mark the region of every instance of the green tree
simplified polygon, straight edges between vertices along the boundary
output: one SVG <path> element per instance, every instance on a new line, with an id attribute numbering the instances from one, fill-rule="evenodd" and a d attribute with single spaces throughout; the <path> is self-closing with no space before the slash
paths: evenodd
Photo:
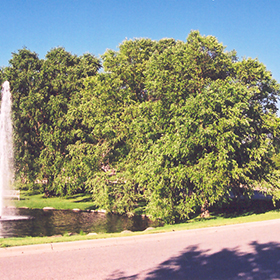
<path id="1" fill-rule="evenodd" d="M 39 171 L 38 160 L 43 144 L 40 138 L 39 133 L 40 126 L 42 122 L 44 114 L 44 107 L 42 103 L 42 97 L 40 94 L 40 71 L 43 61 L 39 59 L 37 54 L 24 48 L 17 53 L 13 53 L 10 61 L 10 66 L 3 69 L 3 73 L 4 79 L 9 81 L 12 90 L 13 102 L 13 121 L 15 133 L 14 132 L 15 152 L 15 161 L 16 173 L 21 179 L 22 183 L 30 184 L 34 182 L 38 172 Z"/>
<path id="2" fill-rule="evenodd" d="M 135 176 L 140 188 L 146 189 L 149 199 L 146 210 L 155 217 L 162 218 L 169 222 L 186 217 L 192 212 L 199 208 L 205 209 L 216 202 L 228 196 L 230 191 L 234 193 L 250 195 L 256 187 L 277 197 L 279 185 L 271 158 L 274 148 L 273 142 L 279 138 L 279 120 L 276 115 L 276 100 L 279 94 L 279 86 L 263 65 L 256 60 L 245 59 L 240 62 L 236 61 L 235 53 L 225 53 L 222 45 L 212 36 L 203 37 L 197 32 L 192 32 L 189 36 L 186 44 L 173 47 L 150 60 L 147 72 L 147 89 L 157 102 L 161 102 L 166 122 L 162 137 L 155 142 L 151 148 L 140 160 Z"/>
<path id="3" fill-rule="evenodd" d="M 107 172 L 102 172 L 101 168 L 105 158 L 100 166 L 101 171 L 88 178 L 87 185 L 92 188 L 96 204 L 109 210 L 122 213 L 143 210 L 154 217 L 170 222 L 186 218 L 191 213 L 201 208 L 203 212 L 211 205 L 228 197 L 229 193 L 250 195 L 256 187 L 277 198 L 278 193 L 278 179 L 271 157 L 274 151 L 275 143 L 279 137 L 279 120 L 276 115 L 276 100 L 279 94 L 279 86 L 262 64 L 256 60 L 250 59 L 238 60 L 235 52 L 225 52 L 225 47 L 212 36 L 205 37 L 194 31 L 189 35 L 186 43 L 179 42 L 163 47 L 158 51 L 155 42 L 153 49 L 146 58 L 137 64 L 122 53 L 140 53 L 132 40 L 123 44 L 136 49 L 128 51 L 120 45 L 120 52 L 107 52 L 113 55 L 105 55 L 106 77 L 111 80 L 108 85 L 95 83 L 92 90 L 96 93 L 96 98 L 90 100 L 87 107 L 91 108 L 92 104 L 100 104 L 102 114 L 91 117 L 94 136 L 98 128 L 101 136 L 100 140 L 106 147 L 106 161 L 109 167 Z M 139 73 L 134 69 L 141 69 L 138 76 L 133 73 Z M 112 176 L 112 169 L 117 171 Z"/>
<path id="4" fill-rule="evenodd" d="M 13 97 L 13 103 L 15 134 L 15 138 L 18 172 L 23 179 L 32 185 L 34 185 L 35 180 L 44 180 L 48 182 L 46 189 L 49 191 L 57 191 L 53 184 L 62 167 L 67 155 L 66 146 L 76 140 L 72 132 L 74 123 L 70 123 L 67 119 L 68 108 L 75 96 L 83 87 L 83 80 L 89 76 L 95 75 L 101 66 L 99 60 L 89 53 L 79 57 L 68 52 L 63 48 L 56 48 L 47 53 L 45 60 L 40 60 L 37 55 L 26 49 L 19 50 L 10 61 L 10 66 L 4 69 L 4 75 L 6 79 L 10 81 Z"/>
<path id="5" fill-rule="evenodd" d="M 130 175 L 128 163 L 133 161 L 131 157 L 139 158 L 141 153 L 139 144 L 150 139 L 158 138 L 157 123 L 151 121 L 150 117 L 156 118 L 153 108 L 153 103 L 146 103 L 148 96 L 145 87 L 145 74 L 147 63 L 154 53 L 161 53 L 165 49 L 177 44 L 174 39 L 165 39 L 158 42 L 147 39 L 124 40 L 117 52 L 109 50 L 102 56 L 105 73 L 100 74 L 85 81 L 86 89 L 78 95 L 78 106 L 70 110 L 72 118 L 78 119 L 83 128 L 76 132 L 84 136 L 69 148 L 72 152 L 71 157 L 72 164 L 68 166 L 71 170 L 76 167 L 75 163 L 78 159 L 83 163 L 79 172 L 83 174 L 84 181 L 87 188 L 92 190 L 94 202 L 100 207 L 119 213 L 132 212 L 140 208 L 139 203 L 143 206 L 145 202 L 142 193 L 137 187 L 137 183 Z M 87 146 L 87 151 L 82 157 L 80 151 Z M 71 172 L 65 172 L 65 176 L 71 177 Z M 88 160 L 89 153 L 94 162 Z M 81 183 L 77 176 L 75 182 Z"/>
<path id="6" fill-rule="evenodd" d="M 212 36 L 201 36 L 197 30 L 189 34 L 186 42 L 164 39 L 157 41 L 146 39 L 125 40 L 116 51 L 107 50 L 102 57 L 104 72 L 97 73 L 102 64 L 93 56 L 88 54 L 79 57 L 67 52 L 61 47 L 50 51 L 44 60 L 40 60 L 36 54 L 24 49 L 13 55 L 10 66 L 3 70 L 3 78 L 10 80 L 14 98 L 17 154 L 17 162 L 23 178 L 31 181 L 48 179 L 47 191 L 60 195 L 83 191 L 91 192 L 96 206 L 116 213 L 145 213 L 170 223 L 187 218 L 189 214 L 198 210 L 205 211 L 212 205 L 228 198 L 229 194 L 250 196 L 256 188 L 279 199 L 279 171 L 272 158 L 279 146 L 279 119 L 276 115 L 276 104 L 280 90 L 279 84 L 273 79 L 270 72 L 256 59 L 238 59 L 235 51 L 226 52 L 225 47 Z"/>

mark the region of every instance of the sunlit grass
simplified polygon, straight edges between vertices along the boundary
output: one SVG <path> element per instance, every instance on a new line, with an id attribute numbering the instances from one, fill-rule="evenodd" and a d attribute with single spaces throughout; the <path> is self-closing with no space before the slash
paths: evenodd
<path id="1" fill-rule="evenodd" d="M 20 201 L 14 201 L 14 205 L 17 207 L 27 207 L 31 209 L 41 209 L 45 207 L 52 207 L 56 209 L 73 209 L 78 208 L 82 210 L 90 209 L 94 209 L 94 206 L 92 201 L 90 195 L 79 194 L 67 197 L 50 197 L 46 198 L 43 194 L 34 194 L 30 195 L 29 193 L 25 191 L 21 191 Z"/>

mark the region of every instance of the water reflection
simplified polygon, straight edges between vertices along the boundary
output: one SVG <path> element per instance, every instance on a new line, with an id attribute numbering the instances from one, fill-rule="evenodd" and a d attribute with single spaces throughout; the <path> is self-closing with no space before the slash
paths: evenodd
<path id="1" fill-rule="evenodd" d="M 100 233 L 107 233 L 120 232 L 124 230 L 139 231 L 145 230 L 147 227 L 154 226 L 158 226 L 159 224 L 155 222 L 151 222 L 147 217 L 136 216 L 129 218 L 125 216 L 90 212 L 75 212 L 71 210 L 51 210 L 45 211 L 38 209 L 15 209 L 13 214 L 20 216 L 27 216 L 32 217 L 31 219 L 2 221 L 0 223 L 0 235 L 5 237 L 12 236 L 16 237 L 33 236 L 43 236 L 62 235 L 66 233 L 78 233 L 82 232 L 87 233 L 93 232 Z M 8 208 L 4 214 L 8 215 L 10 214 Z"/>

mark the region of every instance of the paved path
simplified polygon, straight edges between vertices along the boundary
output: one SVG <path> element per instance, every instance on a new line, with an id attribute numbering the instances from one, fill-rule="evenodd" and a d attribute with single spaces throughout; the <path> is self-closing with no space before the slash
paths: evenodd
<path id="1" fill-rule="evenodd" d="M 268 221 L 212 228 L 128 237 L 86 241 L 29 246 L 0 249 L 0 280 L 49 279 L 189 279 L 280 279 L 280 220 Z"/>

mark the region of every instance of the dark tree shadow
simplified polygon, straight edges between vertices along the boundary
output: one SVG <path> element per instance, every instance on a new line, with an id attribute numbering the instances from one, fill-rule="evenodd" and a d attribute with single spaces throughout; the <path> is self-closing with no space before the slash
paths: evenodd
<path id="1" fill-rule="evenodd" d="M 280 205 L 279 201 L 274 205 L 271 199 L 244 199 L 242 200 L 233 200 L 227 203 L 226 203 L 219 205 L 211 206 L 213 207 L 209 210 L 216 216 L 221 216 L 227 218 L 246 216 L 254 214 L 259 214 L 267 212 L 273 210 L 279 210 Z"/>
<path id="2" fill-rule="evenodd" d="M 154 270 L 147 273 L 141 273 L 138 275 L 125 276 L 122 272 L 118 271 L 106 279 L 137 279 L 145 277 L 144 279 L 213 279 L 217 280 L 236 279 L 280 279 L 280 243 L 270 242 L 271 243 L 260 244 L 255 241 L 250 244 L 254 248 L 254 253 L 245 253 L 241 252 L 236 249 L 223 249 L 222 251 L 212 254 L 207 251 L 200 250 L 197 246 L 188 247 L 181 255 L 170 259 L 162 263 Z"/>

